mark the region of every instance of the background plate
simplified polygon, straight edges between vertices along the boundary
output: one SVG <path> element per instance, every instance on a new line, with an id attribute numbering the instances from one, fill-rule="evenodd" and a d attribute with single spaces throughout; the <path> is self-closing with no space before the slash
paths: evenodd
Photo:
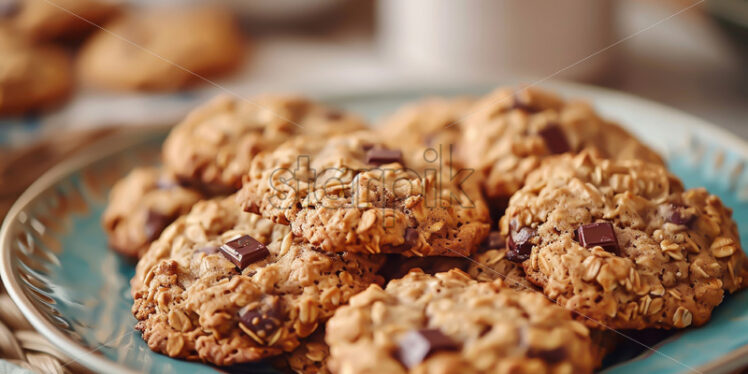
<path id="1" fill-rule="evenodd" d="M 174 360 L 151 352 L 134 329 L 135 320 L 130 313 L 129 280 L 134 271 L 133 265 L 109 251 L 99 222 L 109 189 L 115 181 L 137 165 L 157 164 L 160 145 L 166 130 L 160 129 L 103 141 L 84 152 L 82 156 L 63 163 L 46 174 L 27 190 L 8 215 L 0 233 L 0 273 L 10 295 L 37 329 L 67 354 L 94 370 L 109 373 L 128 373 L 140 371 L 163 373 L 215 373 L 218 369 L 205 365 Z M 567 96 L 589 99 L 604 116 L 619 121 L 666 156 L 672 171 L 683 179 L 688 187 L 705 186 L 733 208 L 745 249 L 748 236 L 748 178 L 744 172 L 744 160 L 748 159 L 748 147 L 744 142 L 708 123 L 662 106 L 626 95 L 592 87 L 557 83 L 544 85 Z M 630 353 L 620 352 L 608 362 L 607 371 L 612 373 L 640 371 L 665 373 L 686 371 L 690 369 L 727 371 L 747 362 L 748 338 L 748 291 L 727 297 L 706 326 L 698 329 L 688 329 L 671 336 L 656 347 L 659 352 L 647 351 L 633 359 L 622 362 Z M 490 88 L 472 88 L 465 89 L 424 89 L 322 98 L 332 104 L 356 111 L 374 121 L 403 103 L 427 95 L 482 94 Z M 244 365 L 229 370 L 241 372 L 273 372 L 267 365 Z"/>

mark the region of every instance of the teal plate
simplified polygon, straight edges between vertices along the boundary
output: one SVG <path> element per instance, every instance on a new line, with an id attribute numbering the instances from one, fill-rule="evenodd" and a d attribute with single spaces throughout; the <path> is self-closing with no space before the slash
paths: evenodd
<path id="1" fill-rule="evenodd" d="M 274 372 L 269 366 L 262 364 L 223 368 L 176 360 L 151 352 L 133 328 L 136 321 L 130 312 L 129 280 L 134 271 L 133 265 L 109 251 L 99 222 L 110 186 L 135 166 L 156 164 L 161 143 L 167 130 L 159 129 L 105 140 L 82 153 L 80 157 L 62 163 L 34 183 L 11 209 L 0 232 L 0 273 L 9 293 L 36 329 L 68 355 L 94 371 L 108 373 L 154 372 L 159 373 Z M 744 248 L 748 247 L 748 177 L 744 171 L 744 160 L 748 159 L 748 145 L 734 136 L 698 119 L 659 105 L 623 94 L 585 86 L 556 83 L 545 85 L 568 96 L 588 99 L 607 117 L 617 120 L 667 156 L 672 171 L 683 179 L 689 187 L 704 186 L 721 197 L 726 204 L 732 207 L 742 235 Z M 725 372 L 748 364 L 748 291 L 728 296 L 705 327 L 681 331 L 656 344 L 652 349 L 619 350 L 607 361 L 605 373 L 642 372 L 674 373 L 693 370 L 703 372 Z M 405 102 L 428 94 L 451 95 L 468 93 L 479 94 L 487 90 L 473 87 L 468 89 L 437 89 L 403 90 L 321 98 L 333 104 L 356 111 L 374 120 Z M 622 332 L 638 338 L 638 333 Z"/>

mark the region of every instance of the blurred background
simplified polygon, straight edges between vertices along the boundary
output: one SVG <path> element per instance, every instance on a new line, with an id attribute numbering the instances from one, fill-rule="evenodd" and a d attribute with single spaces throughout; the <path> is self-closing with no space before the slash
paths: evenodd
<path id="1" fill-rule="evenodd" d="M 641 96 L 699 116 L 748 141 L 748 0 L 203 0 L 0 0 L 0 222 L 16 198 L 47 169 L 99 138 L 119 131 L 137 131 L 138 126 L 173 125 L 199 103 L 221 93 L 246 97 L 265 92 L 296 92 L 313 96 L 405 90 L 425 92 L 434 89 L 476 87 L 481 91 L 506 83 L 541 84 L 549 80 L 563 80 L 597 85 Z M 32 329 L 6 295 L 0 293 L 0 331 L 9 320 L 18 342 L 10 338 L 10 331 L 0 332 L 0 354 L 11 343 L 20 348 L 48 352 L 42 336 L 24 333 Z M 652 345 L 663 337 L 637 337 Z"/>
<path id="2" fill-rule="evenodd" d="M 639 95 L 696 114 L 748 140 L 748 0 L 567 0 L 563 2 L 532 0 L 324 0 L 118 1 L 96 0 L 0 0 L 0 195 L 6 207 L 41 172 L 97 137 L 125 126 L 172 124 L 198 103 L 223 92 L 247 97 L 260 92 L 297 92 L 316 95 L 440 87 L 491 86 L 507 82 L 533 83 L 556 79 L 589 83 Z"/>

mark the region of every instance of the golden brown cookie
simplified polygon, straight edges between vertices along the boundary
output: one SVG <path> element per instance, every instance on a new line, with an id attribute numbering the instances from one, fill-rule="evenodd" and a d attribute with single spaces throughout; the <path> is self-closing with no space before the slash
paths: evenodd
<path id="1" fill-rule="evenodd" d="M 554 94 L 534 88 L 520 89 L 515 93 L 514 88 L 500 88 L 479 100 L 462 121 L 463 136 L 458 145 L 456 151 L 467 167 L 472 168 L 485 177 L 484 190 L 487 198 L 496 209 L 503 210 L 509 197 L 521 187 L 528 173 L 535 169 L 545 157 L 566 152 L 578 152 L 586 148 L 591 148 L 599 152 L 602 156 L 617 159 L 638 159 L 662 164 L 660 156 L 619 126 L 600 117 L 589 104 L 578 101 L 565 101 Z"/>
<path id="2" fill-rule="evenodd" d="M 534 292 L 520 292 L 505 286 L 501 280 L 490 282 L 477 282 L 461 271 L 454 270 L 432 276 L 415 270 L 402 279 L 391 281 L 385 289 L 375 285 L 350 299 L 350 305 L 339 308 L 327 324 L 326 341 L 330 348 L 329 366 L 334 373 L 466 373 L 591 373 L 594 365 L 589 331 L 583 324 L 573 320 L 570 312 L 553 304 L 541 294 Z"/>
<path id="3" fill-rule="evenodd" d="M 259 214 L 276 222 L 290 224 L 295 234 L 327 251 L 348 251 L 360 253 L 394 253 L 410 256 L 469 256 L 489 232 L 489 216 L 476 182 L 469 174 L 462 176 L 448 167 L 430 170 L 415 162 L 410 162 L 406 154 L 399 150 L 389 149 L 376 139 L 376 135 L 369 132 L 360 132 L 326 139 L 315 137 L 298 137 L 282 145 L 273 152 L 259 154 L 253 161 L 249 174 L 245 177 L 243 186 L 237 196 L 244 209 Z"/>
<path id="4" fill-rule="evenodd" d="M 0 115 L 18 115 L 40 110 L 48 109 L 64 101 L 69 95 L 73 84 L 72 79 L 72 71 L 70 59 L 64 50 L 54 46 L 32 46 L 18 39 L 6 28 L 0 28 L 0 84 Z"/>
<path id="5" fill-rule="evenodd" d="M 176 91 L 228 72 L 239 66 L 244 53 L 244 45 L 240 31 L 231 13 L 211 7 L 181 8 L 160 8 L 128 13 L 107 24 L 106 29 L 96 32 L 83 46 L 79 56 L 77 70 L 83 80 L 93 85 L 117 90 L 162 91 Z"/>
<path id="6" fill-rule="evenodd" d="M 383 259 L 346 253 L 334 254 L 324 252 L 291 236 L 287 226 L 275 224 L 256 215 L 242 212 L 234 196 L 198 202 L 189 213 L 179 218 L 162 233 L 139 262 L 131 286 L 134 303 L 132 310 L 139 322 L 136 327 L 152 350 L 174 357 L 203 361 L 222 366 L 255 361 L 293 351 L 299 346 L 301 340 L 310 335 L 353 295 L 382 279 L 375 274 Z"/>
<path id="7" fill-rule="evenodd" d="M 546 159 L 540 168 L 530 174 L 524 187 L 512 197 L 505 215 L 500 222 L 501 232 L 507 236 L 507 258 L 523 265 L 529 280 L 543 288 L 545 294 L 567 308 L 577 312 L 586 323 L 619 329 L 674 328 L 703 325 L 709 320 L 712 309 L 721 303 L 726 292 L 734 292 L 744 287 L 747 262 L 730 209 L 724 206 L 719 198 L 702 188 L 685 190 L 681 182 L 661 165 L 635 160 L 607 160 L 585 152 L 575 156 L 569 154 Z"/>

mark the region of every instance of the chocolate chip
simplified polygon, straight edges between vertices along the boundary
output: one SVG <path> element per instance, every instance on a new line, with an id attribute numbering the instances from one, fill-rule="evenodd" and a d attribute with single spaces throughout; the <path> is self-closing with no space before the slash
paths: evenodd
<path id="1" fill-rule="evenodd" d="M 406 228 L 404 237 L 405 241 L 404 244 L 411 248 L 417 244 L 419 238 L 419 234 L 417 230 L 413 228 Z"/>
<path id="2" fill-rule="evenodd" d="M 221 196 L 230 194 L 236 191 L 240 186 L 233 187 L 231 186 L 225 186 L 213 183 L 201 183 L 196 180 L 197 177 L 176 176 L 176 180 L 178 185 L 182 187 L 188 188 L 199 192 L 206 196 Z M 195 175 L 200 174 L 197 171 Z"/>
<path id="3" fill-rule="evenodd" d="M 507 259 L 514 262 L 522 262 L 529 259 L 533 244 L 529 241 L 537 233 L 531 227 L 523 227 L 518 230 L 512 229 L 507 241 L 508 250 L 506 254 Z"/>
<path id="4" fill-rule="evenodd" d="M 254 339 L 263 344 L 279 329 L 282 323 L 282 315 L 279 301 L 274 299 L 269 302 L 251 304 L 239 310 L 238 314 L 239 318 L 239 322 L 244 331 Z"/>
<path id="5" fill-rule="evenodd" d="M 155 211 L 149 210 L 147 214 L 145 225 L 145 231 L 146 237 L 149 242 L 158 239 L 163 230 L 171 223 L 176 219 L 172 216 L 165 215 Z"/>
<path id="6" fill-rule="evenodd" d="M 497 231 L 492 231 L 487 238 L 484 243 L 484 249 L 497 249 L 502 248 L 505 244 L 505 240 L 503 236 Z"/>
<path id="7" fill-rule="evenodd" d="M 667 204 L 661 208 L 662 212 L 664 216 L 667 221 L 678 225 L 682 225 L 690 227 L 694 221 L 696 217 L 695 215 L 685 212 L 686 206 L 678 204 Z"/>
<path id="8" fill-rule="evenodd" d="M 393 150 L 378 148 L 380 149 L 372 149 L 367 152 L 367 157 L 366 161 L 368 164 L 379 165 L 392 163 L 397 162 L 402 163 L 402 152 L 399 150 Z"/>
<path id="9" fill-rule="evenodd" d="M 245 235 L 223 244 L 220 248 L 221 253 L 241 270 L 245 269 L 250 264 L 263 259 L 269 255 L 268 249 L 261 243 L 248 235 Z"/>
<path id="10" fill-rule="evenodd" d="M 458 350 L 460 345 L 437 329 L 422 329 L 420 330 L 412 330 L 402 336 L 398 344 L 398 358 L 403 365 L 410 369 L 416 366 L 425 360 L 430 355 L 439 351 L 445 351 Z"/>
<path id="11" fill-rule="evenodd" d="M 543 139 L 547 147 L 552 154 L 560 154 L 565 153 L 571 150 L 571 148 L 563 131 L 559 125 L 555 124 L 549 124 L 538 133 Z"/>
<path id="12" fill-rule="evenodd" d="M 617 253 L 619 249 L 614 229 L 612 224 L 608 222 L 599 222 L 580 226 L 577 230 L 577 237 L 579 242 L 586 248 L 591 248 L 597 246 L 601 247 L 608 252 Z"/>
<path id="13" fill-rule="evenodd" d="M 553 349 L 547 350 L 535 349 L 531 348 L 528 352 L 528 356 L 534 358 L 538 358 L 548 363 L 556 363 L 561 361 L 566 358 L 566 351 L 564 347 L 558 347 Z"/>

